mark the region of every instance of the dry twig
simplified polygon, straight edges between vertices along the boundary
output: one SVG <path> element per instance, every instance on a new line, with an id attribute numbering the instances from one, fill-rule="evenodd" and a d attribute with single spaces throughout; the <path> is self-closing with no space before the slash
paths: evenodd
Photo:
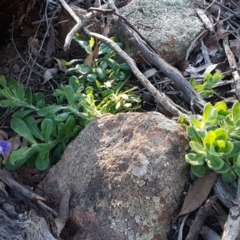
<path id="1" fill-rule="evenodd" d="M 190 228 L 189 232 L 185 240 L 197 240 L 200 232 L 205 220 L 210 213 L 212 209 L 213 204 L 216 202 L 217 198 L 217 196 L 213 196 L 209 198 L 209 199 L 206 203 L 206 204 L 201 207 L 198 212 L 195 219 L 192 224 Z"/>

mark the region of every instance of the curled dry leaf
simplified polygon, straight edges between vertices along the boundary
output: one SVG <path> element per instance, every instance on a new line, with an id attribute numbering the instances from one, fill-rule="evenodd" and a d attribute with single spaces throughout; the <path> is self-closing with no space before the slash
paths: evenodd
<path id="1" fill-rule="evenodd" d="M 55 74 L 59 71 L 58 70 L 57 68 L 50 68 L 52 69 L 47 69 L 44 73 L 44 80 L 43 84 L 44 84 L 49 81 L 49 80 L 53 78 L 53 74 Z"/>
<path id="2" fill-rule="evenodd" d="M 62 60 L 58 58 L 53 57 L 55 58 L 53 59 L 57 62 L 59 70 L 60 70 L 65 73 L 66 73 L 67 69 L 67 67 L 63 64 L 63 60 Z"/>
<path id="3" fill-rule="evenodd" d="M 187 214 L 199 208 L 206 199 L 209 194 L 214 183 L 217 177 L 217 173 L 213 172 L 209 172 L 209 173 L 204 176 L 205 177 L 199 178 L 197 179 L 194 184 L 189 190 L 186 196 L 181 210 L 177 217 L 181 216 L 182 215 Z"/>
<path id="4" fill-rule="evenodd" d="M 84 62 L 84 64 L 90 66 L 90 67 L 93 66 L 95 60 L 98 55 L 99 51 L 99 48 L 97 40 L 94 48 L 94 51 L 89 55 L 87 56 Z"/>

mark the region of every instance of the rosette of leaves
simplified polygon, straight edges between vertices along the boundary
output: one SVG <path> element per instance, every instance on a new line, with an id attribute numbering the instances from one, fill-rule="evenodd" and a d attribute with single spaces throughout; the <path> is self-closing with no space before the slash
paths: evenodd
<path id="1" fill-rule="evenodd" d="M 193 79 L 190 80 L 190 83 L 193 88 L 204 98 L 209 98 L 213 96 L 214 94 L 213 90 L 211 89 L 216 86 L 217 86 L 218 82 L 222 80 L 223 79 L 223 75 L 219 72 L 218 71 L 213 74 L 210 73 L 206 74 L 203 80 L 203 83 L 199 84 Z"/>
<path id="2" fill-rule="evenodd" d="M 207 171 L 212 170 L 222 175 L 224 180 L 230 182 L 240 176 L 240 105 L 238 101 L 236 101 L 230 110 L 224 102 L 218 102 L 213 107 L 210 103 L 206 104 L 202 116 L 193 116 L 189 118 L 189 126 L 185 125 L 190 142 L 191 151 L 185 157 L 187 162 L 191 165 L 191 169 L 194 174 L 199 177 L 203 176 Z"/>

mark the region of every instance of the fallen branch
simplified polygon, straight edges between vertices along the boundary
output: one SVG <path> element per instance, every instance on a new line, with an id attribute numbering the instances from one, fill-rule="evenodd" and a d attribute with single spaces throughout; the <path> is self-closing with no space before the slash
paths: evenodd
<path id="1" fill-rule="evenodd" d="M 206 103 L 198 93 L 192 88 L 190 84 L 177 69 L 173 67 L 162 58 L 153 50 L 149 47 L 147 43 L 141 39 L 137 33 L 131 28 L 128 26 L 129 25 L 121 20 L 119 22 L 120 30 L 125 36 L 133 46 L 135 46 L 139 49 L 140 53 L 148 62 L 153 64 L 159 69 L 175 83 L 179 91 L 182 91 L 182 97 L 185 101 L 191 105 L 193 104 L 198 110 L 202 111 L 205 104 Z"/>
<path id="2" fill-rule="evenodd" d="M 55 216 L 59 215 L 55 212 L 55 211 L 44 204 L 41 200 L 45 200 L 46 199 L 32 192 L 14 180 L 6 170 L 4 170 L 0 169 L 0 180 L 3 182 L 10 188 L 14 191 L 18 192 L 19 193 L 27 199 L 32 202 L 34 202 L 42 208 L 47 210 L 48 211 L 49 211 Z"/>

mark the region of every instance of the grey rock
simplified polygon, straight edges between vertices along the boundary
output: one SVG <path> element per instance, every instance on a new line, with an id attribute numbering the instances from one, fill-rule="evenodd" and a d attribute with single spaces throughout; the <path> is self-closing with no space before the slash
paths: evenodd
<path id="1" fill-rule="evenodd" d="M 70 204 L 70 222 L 77 226 L 74 233 L 69 239 L 79 240 L 84 239 L 94 240 L 98 239 L 107 240 L 137 240 L 165 239 L 170 226 L 170 218 L 177 204 L 186 179 L 186 163 L 184 157 L 188 148 L 188 140 L 183 129 L 174 121 L 170 120 L 158 113 L 150 112 L 146 113 L 129 113 L 114 115 L 106 115 L 94 120 L 80 133 L 78 137 L 69 144 L 60 161 L 50 169 L 49 173 L 41 183 L 40 187 L 57 200 L 69 189 L 72 193 Z"/>
<path id="2" fill-rule="evenodd" d="M 197 35 L 204 29 L 201 20 L 197 17 L 192 4 L 197 1 L 185 0 L 150 0 L 146 1 L 138 0 L 133 0 L 132 2 L 119 10 L 120 14 L 126 17 L 130 22 L 155 48 L 162 57 L 168 62 L 172 62 L 184 59 L 188 48 Z M 116 35 L 126 46 L 124 50 L 132 57 L 138 61 L 137 54 L 139 50 L 135 49 L 129 42 L 128 39 L 124 38 L 119 32 Z"/>

